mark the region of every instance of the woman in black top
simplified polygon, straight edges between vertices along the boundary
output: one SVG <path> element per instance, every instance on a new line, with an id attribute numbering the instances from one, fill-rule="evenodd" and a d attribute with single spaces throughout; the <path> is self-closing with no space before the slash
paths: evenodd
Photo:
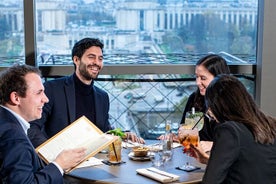
<path id="1" fill-rule="evenodd" d="M 195 72 L 196 79 L 196 83 L 198 87 L 196 91 L 189 96 L 186 106 L 183 113 L 182 119 L 180 123 L 183 124 L 185 123 L 185 116 L 188 111 L 191 111 L 192 107 L 194 107 L 195 111 L 199 111 L 205 113 L 206 109 L 204 99 L 205 91 L 210 82 L 219 74 L 230 74 L 229 68 L 225 59 L 218 55 L 214 54 L 209 54 L 202 58 L 196 63 Z M 204 124 L 202 129 L 199 133 L 200 139 L 203 146 L 206 151 L 208 151 L 211 149 L 213 138 L 213 134 L 215 123 L 214 121 L 209 121 L 209 119 L 204 116 Z M 174 134 L 174 141 L 178 141 L 178 136 Z M 161 135 L 158 139 L 163 139 L 165 135 Z"/>
<path id="2" fill-rule="evenodd" d="M 207 112 L 217 123 L 214 133 L 214 142 L 210 156 L 202 151 L 201 147 L 191 147 L 196 153 L 196 158 L 203 163 L 208 163 L 202 183 L 207 184 L 233 183 L 256 184 L 264 183 L 267 184 L 276 184 L 276 176 L 276 119 L 264 114 L 255 103 L 253 99 L 244 86 L 236 77 L 228 75 L 220 75 L 215 77 L 206 90 L 205 99 Z"/>
<path id="3" fill-rule="evenodd" d="M 181 124 L 185 124 L 185 116 L 187 112 L 191 111 L 193 106 L 195 109 L 195 111 L 199 111 L 205 113 L 206 111 L 206 107 L 204 101 L 204 97 L 206 89 L 210 83 L 213 79 L 215 77 L 220 74 L 230 74 L 230 71 L 228 67 L 226 62 L 221 56 L 213 54 L 210 54 L 200 59 L 196 64 L 195 72 L 196 78 L 196 83 L 198 87 L 196 91 L 189 96 L 186 106 L 184 110 L 181 122 Z M 213 141 L 213 137 L 214 127 L 216 123 L 214 121 L 210 121 L 205 115 L 204 118 L 204 125 L 202 129 L 199 133 L 200 139 L 202 141 Z"/>

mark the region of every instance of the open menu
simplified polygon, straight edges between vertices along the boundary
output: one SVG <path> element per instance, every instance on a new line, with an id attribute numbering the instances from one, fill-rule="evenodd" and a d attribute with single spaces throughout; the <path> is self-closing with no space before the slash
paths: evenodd
<path id="1" fill-rule="evenodd" d="M 38 154 L 47 164 L 55 160 L 55 159 L 60 152 L 65 149 L 69 149 L 81 147 L 86 147 L 86 156 L 84 160 L 80 164 L 84 161 L 91 157 L 95 155 L 110 144 L 115 141 L 118 137 L 104 133 L 90 121 L 84 116 L 83 116 L 78 119 L 62 130 L 35 149 Z"/>

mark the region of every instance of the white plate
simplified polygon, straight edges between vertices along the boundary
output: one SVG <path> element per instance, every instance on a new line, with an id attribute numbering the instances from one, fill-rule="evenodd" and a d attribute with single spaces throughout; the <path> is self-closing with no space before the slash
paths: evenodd
<path id="1" fill-rule="evenodd" d="M 150 160 L 150 153 L 147 154 L 147 156 L 141 157 L 134 156 L 134 152 L 130 152 L 128 155 L 129 158 L 133 160 L 140 161 L 145 161 Z"/>

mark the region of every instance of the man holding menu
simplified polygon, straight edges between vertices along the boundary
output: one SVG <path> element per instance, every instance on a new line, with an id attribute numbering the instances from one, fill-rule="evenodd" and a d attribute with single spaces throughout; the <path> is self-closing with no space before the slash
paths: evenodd
<path id="1" fill-rule="evenodd" d="M 44 88 L 40 77 L 40 73 L 38 69 L 34 67 L 26 65 L 15 65 L 1 72 L 0 77 L 0 142 L 0 183 L 24 184 L 31 183 L 42 183 L 63 184 L 63 172 L 73 167 L 83 160 L 85 155 L 85 148 L 79 148 L 63 151 L 49 164 L 45 166 L 36 153 L 32 145 L 27 136 L 27 130 L 30 126 L 28 122 L 41 118 L 42 108 L 48 101 L 48 99 L 44 92 Z"/>

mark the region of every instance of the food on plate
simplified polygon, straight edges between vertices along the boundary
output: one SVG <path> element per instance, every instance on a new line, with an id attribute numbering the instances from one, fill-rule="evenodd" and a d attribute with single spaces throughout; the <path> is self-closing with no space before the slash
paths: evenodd
<path id="1" fill-rule="evenodd" d="M 149 149 L 147 147 L 139 146 L 135 146 L 137 147 L 133 147 L 132 152 L 133 150 L 134 156 L 138 157 L 142 157 L 147 156 Z"/>

